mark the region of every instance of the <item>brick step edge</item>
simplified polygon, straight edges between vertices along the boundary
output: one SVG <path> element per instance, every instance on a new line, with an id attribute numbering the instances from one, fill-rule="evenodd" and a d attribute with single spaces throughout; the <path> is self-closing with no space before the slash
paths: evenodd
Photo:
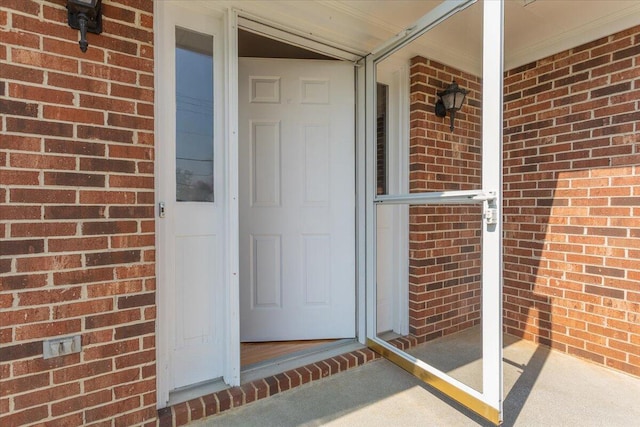
<path id="1" fill-rule="evenodd" d="M 300 386 L 365 364 L 381 357 L 370 348 L 363 348 L 271 376 L 253 381 L 240 386 L 227 389 L 158 410 L 157 427 L 174 427 L 186 425 L 191 422 L 222 413 L 228 410 L 248 404 Z M 397 345 L 401 348 L 405 345 Z"/>

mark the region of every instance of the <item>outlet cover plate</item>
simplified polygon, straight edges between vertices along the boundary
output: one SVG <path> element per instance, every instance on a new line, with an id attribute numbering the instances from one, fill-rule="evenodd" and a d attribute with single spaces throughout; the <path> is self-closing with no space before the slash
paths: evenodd
<path id="1" fill-rule="evenodd" d="M 81 335 L 75 335 L 75 336 L 55 338 L 53 339 L 43 340 L 43 358 L 48 359 L 52 358 L 80 352 L 81 350 Z"/>

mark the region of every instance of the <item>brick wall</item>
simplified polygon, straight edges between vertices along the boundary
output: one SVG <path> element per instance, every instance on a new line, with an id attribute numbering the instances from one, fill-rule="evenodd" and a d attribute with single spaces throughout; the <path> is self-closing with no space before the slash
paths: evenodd
<path id="1" fill-rule="evenodd" d="M 65 0 L 3 0 L 0 4 L 0 169 L 0 253 L 0 346 L 0 425 L 12 426 L 46 422 L 50 425 L 130 425 L 155 418 L 155 297 L 153 81 L 153 2 L 143 0 L 104 0 L 103 35 L 88 34 L 89 48 L 83 55 L 78 46 L 79 31 L 67 27 Z M 43 339 L 81 334 L 83 350 L 79 353 L 43 360 Z"/>
<path id="2" fill-rule="evenodd" d="M 506 72 L 505 80 L 504 194 L 505 234 L 505 318 L 506 332 L 549 345 L 565 352 L 636 375 L 640 372 L 640 26 Z"/>
<path id="3" fill-rule="evenodd" d="M 422 342 L 464 329 L 480 323 L 480 280 L 481 208 L 477 206 L 412 206 L 410 210 L 409 303 L 410 333 Z M 410 77 L 410 192 L 431 192 L 479 189 L 481 185 L 481 114 L 480 79 L 423 57 L 416 57 L 411 60 Z M 464 106 L 456 116 L 454 133 L 449 130 L 449 116 L 439 119 L 434 113 L 437 92 L 444 90 L 454 79 L 463 88 L 470 90 Z"/>

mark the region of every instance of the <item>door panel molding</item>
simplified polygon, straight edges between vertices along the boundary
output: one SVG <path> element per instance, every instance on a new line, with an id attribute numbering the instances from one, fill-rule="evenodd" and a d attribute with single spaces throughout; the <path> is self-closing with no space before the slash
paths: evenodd
<path id="1" fill-rule="evenodd" d="M 353 65 L 343 61 L 260 58 L 240 58 L 239 63 L 239 109 L 240 255 L 240 314 L 241 340 L 248 341 L 350 338 L 355 337 L 355 165 Z M 279 283 L 278 303 L 255 305 L 256 298 L 262 290 L 267 296 L 276 293 L 271 282 L 262 289 L 256 276 L 256 265 L 268 272 L 278 271 Z M 255 252 L 250 248 L 251 235 L 280 235 L 279 257 L 274 260 L 269 251 Z M 277 97 L 271 87 L 265 87 L 260 99 L 271 99 L 268 103 L 252 103 L 256 80 L 280 83 Z M 277 181 L 280 187 L 255 202 L 254 190 L 266 180 Z M 266 131 L 262 137 L 255 130 L 254 123 L 271 123 L 270 127 L 279 131 Z M 270 195 L 278 193 L 277 201 Z M 254 266 L 250 267 L 252 255 Z M 264 150 L 258 147 L 263 142 Z"/>

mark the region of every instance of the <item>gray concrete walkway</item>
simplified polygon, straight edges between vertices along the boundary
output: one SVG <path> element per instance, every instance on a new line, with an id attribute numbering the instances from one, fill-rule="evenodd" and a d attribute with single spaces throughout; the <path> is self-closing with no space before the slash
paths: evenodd
<path id="1" fill-rule="evenodd" d="M 436 394 L 419 380 L 386 360 L 378 360 L 365 365 L 208 419 L 192 423 L 191 427 L 220 426 L 264 427 L 309 426 L 448 426 L 462 426 L 491 425 L 478 417 Z M 524 341 L 514 341 L 505 346 L 504 353 L 505 402 L 504 411 L 504 426 L 587 426 L 627 427 L 640 426 L 640 380 Z"/>

